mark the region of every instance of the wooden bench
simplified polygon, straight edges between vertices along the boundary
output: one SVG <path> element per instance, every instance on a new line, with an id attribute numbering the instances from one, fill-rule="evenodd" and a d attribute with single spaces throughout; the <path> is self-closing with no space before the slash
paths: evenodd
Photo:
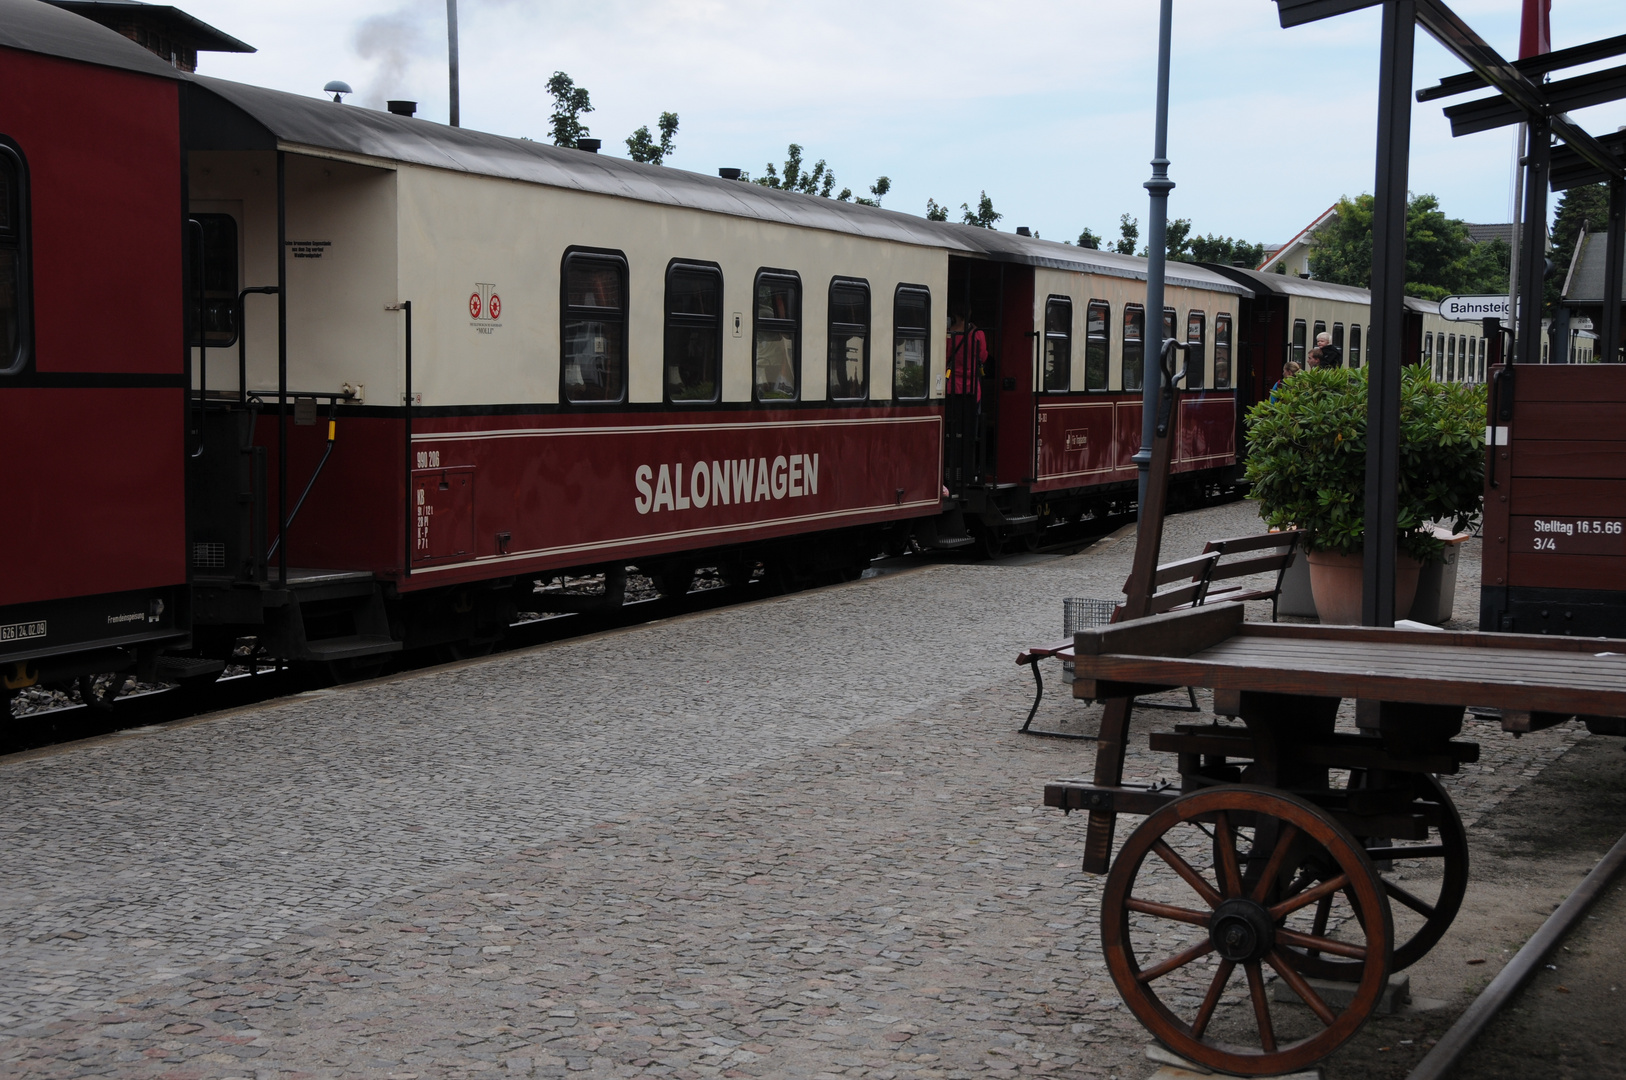
<path id="1" fill-rule="evenodd" d="M 1298 529 L 1208 542 L 1199 555 L 1158 566 L 1153 577 L 1150 614 L 1158 614 L 1198 607 L 1208 603 L 1268 599 L 1272 602 L 1272 622 L 1276 621 L 1276 608 L 1286 570 L 1305 534 Z M 1065 639 L 1022 651 L 1015 662 L 1031 667 L 1036 686 L 1035 698 L 1020 732 L 1070 738 L 1079 737 L 1063 733 L 1031 733 L 1030 725 L 1042 700 L 1044 689 L 1039 662 L 1052 656 L 1066 662 L 1073 660 L 1073 639 Z M 1238 579 L 1268 573 L 1277 575 L 1269 588 L 1239 584 Z M 1183 711 L 1198 711 L 1194 693 L 1188 686 L 1190 706 L 1152 705 Z M 1216 582 L 1232 582 L 1217 589 Z"/>

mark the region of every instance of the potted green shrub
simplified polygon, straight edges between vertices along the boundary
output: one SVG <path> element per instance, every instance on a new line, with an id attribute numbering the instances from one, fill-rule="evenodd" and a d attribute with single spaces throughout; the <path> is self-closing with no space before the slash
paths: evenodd
<path id="1" fill-rule="evenodd" d="M 1272 400 L 1258 403 L 1247 414 L 1248 450 L 1246 476 L 1266 522 L 1275 528 L 1305 528 L 1312 591 L 1322 623 L 1358 623 L 1360 619 L 1365 504 L 1367 368 L 1309 370 L 1280 385 Z M 1448 521 L 1459 532 L 1472 527 L 1482 509 L 1485 409 L 1482 387 L 1436 382 L 1424 368 L 1412 366 L 1403 371 L 1400 418 L 1396 612 L 1409 612 L 1422 563 L 1439 558 L 1444 547 L 1427 523 Z"/>

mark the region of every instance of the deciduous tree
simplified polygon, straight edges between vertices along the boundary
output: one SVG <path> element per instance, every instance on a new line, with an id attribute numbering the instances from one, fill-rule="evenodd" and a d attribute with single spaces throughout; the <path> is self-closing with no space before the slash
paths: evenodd
<path id="1" fill-rule="evenodd" d="M 1409 295 L 1436 300 L 1452 294 L 1498 293 L 1507 289 L 1508 244 L 1497 239 L 1476 245 L 1470 239 L 1464 222 L 1444 214 L 1435 195 L 1414 195 L 1408 200 L 1406 223 L 1406 290 Z M 1367 193 L 1352 199 L 1340 199 L 1335 216 L 1314 233 L 1309 265 L 1315 278 L 1369 289 L 1372 263 L 1374 198 Z"/>
<path id="2" fill-rule="evenodd" d="M 653 138 L 647 126 L 642 126 L 626 139 L 629 155 L 634 161 L 662 165 L 665 157 L 673 153 L 675 149 L 675 135 L 679 125 L 679 116 L 672 112 L 663 112 L 660 116 L 657 125 L 660 135 L 658 143 Z"/>
<path id="3" fill-rule="evenodd" d="M 1138 220 L 1125 212 L 1120 219 L 1121 236 L 1113 248 L 1118 253 L 1128 255 L 1134 255 L 1139 237 Z"/>
<path id="4" fill-rule="evenodd" d="M 984 189 L 980 194 L 979 203 L 974 211 L 967 203 L 962 203 L 963 223 L 987 229 L 993 229 L 996 222 L 1004 216 L 995 210 L 991 200 Z"/>
<path id="5" fill-rule="evenodd" d="M 577 86 L 569 75 L 561 71 L 556 71 L 546 84 L 548 92 L 554 99 L 554 106 L 549 122 L 550 134 L 555 145 L 572 148 L 576 147 L 581 139 L 589 136 L 589 129 L 581 120 L 582 116 L 593 111 L 588 90 L 584 87 Z"/>

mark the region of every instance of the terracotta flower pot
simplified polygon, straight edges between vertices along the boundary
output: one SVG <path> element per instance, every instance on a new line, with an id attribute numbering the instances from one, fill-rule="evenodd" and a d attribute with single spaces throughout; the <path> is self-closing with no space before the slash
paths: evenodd
<path id="1" fill-rule="evenodd" d="M 1329 552 L 1307 553 L 1312 594 L 1320 623 L 1325 624 L 1360 625 L 1362 612 L 1363 572 L 1363 553 L 1346 555 Z M 1414 601 L 1421 567 L 1419 562 L 1402 552 L 1397 552 L 1395 594 L 1396 618 L 1406 618 Z"/>

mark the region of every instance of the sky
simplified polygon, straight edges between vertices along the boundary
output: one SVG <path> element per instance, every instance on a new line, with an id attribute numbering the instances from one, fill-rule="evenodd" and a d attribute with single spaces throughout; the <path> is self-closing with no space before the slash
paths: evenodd
<path id="1" fill-rule="evenodd" d="M 1158 5 L 1152 0 L 820 0 L 459 0 L 462 126 L 544 140 L 552 104 L 544 84 L 560 70 L 589 90 L 596 111 L 584 118 L 605 152 L 626 156 L 625 137 L 670 110 L 682 118 L 669 166 L 705 173 L 734 166 L 759 176 L 796 141 L 808 162 L 825 159 L 842 185 L 864 195 L 877 176 L 891 177 L 886 207 L 922 215 L 929 197 L 956 210 L 988 193 L 1006 231 L 1025 225 L 1047 238 L 1076 240 L 1084 227 L 1113 239 L 1126 212 L 1145 225 L 1152 148 Z M 1274 244 L 1286 241 L 1338 199 L 1373 188 L 1379 19 L 1376 9 L 1283 31 L 1271 0 L 1177 0 L 1174 6 L 1169 146 L 1172 217 L 1191 219 L 1194 231 Z M 355 88 L 348 107 L 382 108 L 386 98 L 416 99 L 420 117 L 443 124 L 448 118 L 445 0 L 180 0 L 179 7 L 257 48 L 256 54 L 201 54 L 200 73 L 316 96 L 330 79 Z M 1463 98 L 1413 105 L 1410 190 L 1437 195 L 1446 213 L 1471 222 L 1510 221 L 1514 139 L 1509 128 L 1453 140 L 1440 108 Z M 1552 0 L 1554 49 L 1626 32 L 1623 0 Z M 1453 9 L 1506 57 L 1517 54 L 1519 0 L 1457 0 Z M 1414 84 L 1421 88 L 1464 67 L 1419 29 Z M 1576 111 L 1574 118 L 1596 135 L 1626 126 L 1626 102 Z"/>

